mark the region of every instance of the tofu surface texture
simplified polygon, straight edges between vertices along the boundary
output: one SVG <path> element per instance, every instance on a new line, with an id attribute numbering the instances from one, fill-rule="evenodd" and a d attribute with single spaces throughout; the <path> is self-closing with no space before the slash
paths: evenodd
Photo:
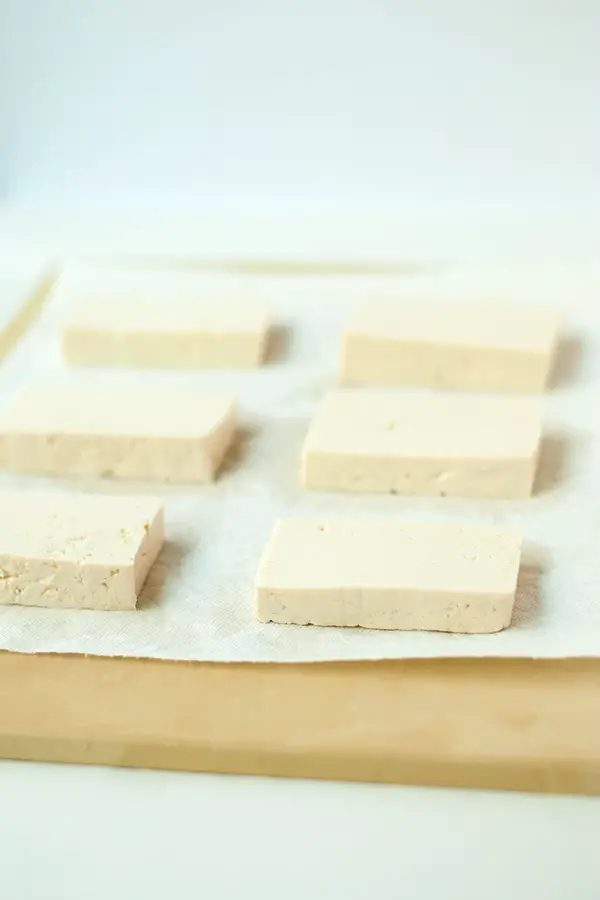
<path id="1" fill-rule="evenodd" d="M 436 304 L 429 302 L 396 303 L 376 299 L 364 303 L 358 308 L 347 325 L 342 341 L 341 382 L 348 384 L 412 386 L 465 390 L 493 390 L 523 392 L 542 392 L 550 375 L 559 329 L 559 317 L 553 310 L 531 307 L 449 304 Z"/>
<path id="2" fill-rule="evenodd" d="M 1 492 L 0 497 L 0 604 L 100 610 L 133 610 L 136 606 L 138 594 L 163 545 L 164 529 L 162 504 L 155 498 L 76 494 L 71 495 Z"/>
<path id="3" fill-rule="evenodd" d="M 390 521 L 348 520 L 324 520 L 293 518 L 279 520 L 264 552 L 256 584 L 256 610 L 259 621 L 287 624 L 333 626 L 357 626 L 374 629 L 424 630 L 472 634 L 498 632 L 510 624 L 516 590 L 522 538 L 512 531 L 468 524 L 407 524 Z"/>
<path id="4" fill-rule="evenodd" d="M 72 278 L 67 274 L 56 288 L 57 295 L 64 300 L 66 314 L 61 333 L 62 354 L 65 360 L 76 365 L 171 369 L 248 368 L 259 366 L 263 359 L 270 321 L 268 305 L 258 297 L 249 295 L 244 286 L 233 279 L 200 278 L 192 276 L 152 277 L 151 273 L 117 272 L 97 271 L 94 277 L 88 272 L 86 277 Z"/>
<path id="5" fill-rule="evenodd" d="M 407 392 L 377 389 L 342 389 L 326 394 L 312 421 L 302 451 L 302 482 L 307 489 L 349 492 L 394 493 L 403 495 L 476 497 L 508 499 L 528 497 L 532 491 L 542 431 L 541 409 L 537 399 L 527 397 Z"/>
<path id="6" fill-rule="evenodd" d="M 235 406 L 232 398 L 226 395 L 197 393 L 186 391 L 123 388 L 111 385 L 33 387 L 15 397 L 9 408 L 0 413 L 0 466 L 13 472 L 94 476 L 128 479 L 141 479 L 178 483 L 204 483 L 213 480 L 235 431 Z"/>

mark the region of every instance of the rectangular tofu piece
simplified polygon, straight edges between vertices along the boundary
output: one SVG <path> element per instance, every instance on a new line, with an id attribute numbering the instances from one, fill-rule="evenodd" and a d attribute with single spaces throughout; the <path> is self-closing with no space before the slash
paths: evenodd
<path id="1" fill-rule="evenodd" d="M 258 367 L 262 362 L 269 328 L 269 313 L 266 303 L 233 277 L 211 278 L 160 272 L 98 268 L 78 275 L 67 272 L 56 288 L 56 293 L 68 309 L 61 333 L 62 356 L 68 363 L 91 366 L 175 369 L 240 368 Z"/>
<path id="2" fill-rule="evenodd" d="M 76 494 L 70 495 L 13 493 L 3 492 L 0 496 L 0 604 L 79 609 L 112 610 L 135 610 L 139 592 L 162 547 L 164 538 L 163 508 L 158 500 L 151 498 Z"/>
<path id="3" fill-rule="evenodd" d="M 511 623 L 521 552 L 521 537 L 511 531 L 474 525 L 434 524 L 404 524 L 393 521 L 345 520 L 323 520 L 292 518 L 279 520 L 262 557 L 256 585 L 256 608 L 259 621 L 287 624 L 362 627 L 376 629 L 421 630 L 476 634 L 501 631 Z"/>
<path id="4" fill-rule="evenodd" d="M 559 326 L 557 313 L 547 309 L 488 305 L 434 304 L 430 302 L 396 303 L 384 300 L 372 300 L 363 304 L 353 315 L 343 335 L 341 367 L 341 382 L 348 384 L 416 386 L 446 389 L 540 392 L 545 388 L 552 364 Z"/>
<path id="5" fill-rule="evenodd" d="M 235 409 L 233 399 L 225 395 L 145 388 L 133 389 L 107 385 L 33 387 L 17 396 L 10 407 L 0 414 L 0 467 L 15 472 L 59 475 L 63 474 L 130 479 L 142 479 L 176 483 L 205 483 L 213 480 L 235 431 Z"/>
<path id="6" fill-rule="evenodd" d="M 536 468 L 542 429 L 540 406 L 534 398 L 430 393 L 417 394 L 373 389 L 333 390 L 322 402 L 309 428 L 302 453 L 302 479 L 305 487 L 313 490 L 383 493 L 429 496 L 453 496 L 509 499 L 526 497 L 531 494 Z"/>

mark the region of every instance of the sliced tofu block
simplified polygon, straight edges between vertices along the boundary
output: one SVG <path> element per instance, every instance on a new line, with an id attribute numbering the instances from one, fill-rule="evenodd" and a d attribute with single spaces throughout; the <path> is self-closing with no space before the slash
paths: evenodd
<path id="1" fill-rule="evenodd" d="M 312 422 L 303 447 L 302 476 L 305 488 L 318 490 L 404 494 L 408 495 L 507 498 L 527 497 L 531 494 L 541 438 L 541 410 L 533 398 L 450 394 L 418 394 L 370 389 L 333 391 L 325 397 Z"/>
<path id="2" fill-rule="evenodd" d="M 279 520 L 262 558 L 256 586 L 257 618 L 265 622 L 335 626 L 358 626 L 377 629 L 425 630 L 461 633 L 486 633 L 499 631 L 509 626 L 515 597 L 522 539 L 511 531 L 472 525 L 425 524 L 409 525 L 391 521 L 290 519 Z"/>
<path id="3" fill-rule="evenodd" d="M 64 300 L 67 311 L 62 330 L 62 351 L 64 359 L 76 365 L 174 369 L 233 368 L 257 367 L 262 362 L 269 326 L 269 315 L 266 303 L 254 296 L 234 278 L 203 278 L 173 274 L 104 269 L 74 276 L 67 273 L 57 286 L 56 294 Z"/>
<path id="4" fill-rule="evenodd" d="M 92 385 L 86 386 L 60 386 L 32 388 L 16 397 L 9 409 L 0 414 L 0 467 L 16 472 L 48 474 L 68 474 L 187 483 L 204 483 L 213 480 L 235 431 L 235 407 L 231 397 L 218 394 L 203 394 L 186 391 L 139 389 Z"/>
<path id="5" fill-rule="evenodd" d="M 135 609 L 138 594 L 163 545 L 164 535 L 163 508 L 157 499 L 119 496 L 35 494 L 3 492 L 0 496 L 0 604 L 105 610 Z"/>
<path id="6" fill-rule="evenodd" d="M 559 328 L 558 315 L 547 309 L 488 305 L 434 304 L 427 302 L 402 303 L 374 300 L 363 304 L 350 320 L 343 336 L 341 368 L 341 381 L 348 384 L 374 384 L 396 386 L 418 386 L 465 390 L 499 390 L 521 392 L 539 392 L 545 389 L 552 363 Z"/>

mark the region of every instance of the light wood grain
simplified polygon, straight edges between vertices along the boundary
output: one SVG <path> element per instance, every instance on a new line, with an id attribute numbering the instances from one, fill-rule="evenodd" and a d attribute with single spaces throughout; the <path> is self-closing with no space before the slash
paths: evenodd
<path id="1" fill-rule="evenodd" d="M 0 757 L 142 767 L 335 779 L 600 794 L 600 661 L 448 660 L 292 665 L 185 663 L 48 655 L 34 656 L 0 652 Z"/>

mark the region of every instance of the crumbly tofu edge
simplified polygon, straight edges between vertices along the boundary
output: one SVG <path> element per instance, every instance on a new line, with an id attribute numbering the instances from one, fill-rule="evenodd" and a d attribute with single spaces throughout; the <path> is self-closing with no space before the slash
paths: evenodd
<path id="1" fill-rule="evenodd" d="M 135 556 L 134 565 L 134 586 L 136 601 L 150 571 L 157 559 L 163 547 L 165 534 L 164 507 L 160 504 L 155 515 L 144 526 L 145 534 Z"/>

